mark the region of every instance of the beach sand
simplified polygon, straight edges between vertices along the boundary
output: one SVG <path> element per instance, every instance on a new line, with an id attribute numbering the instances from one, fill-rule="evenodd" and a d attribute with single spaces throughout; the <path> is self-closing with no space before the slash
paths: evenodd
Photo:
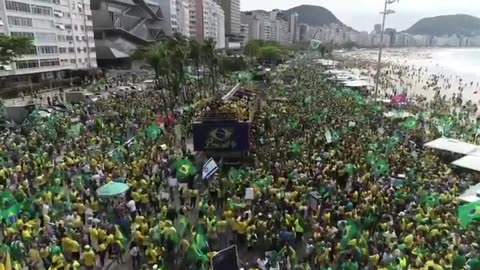
<path id="1" fill-rule="evenodd" d="M 475 69 L 469 70 L 468 66 L 463 68 L 456 63 L 456 66 L 452 66 L 449 57 L 454 49 L 388 49 L 384 50 L 382 58 L 381 88 L 380 93 L 382 97 L 388 97 L 395 94 L 405 93 L 409 96 L 420 96 L 424 97 L 428 100 L 432 100 L 438 92 L 441 97 L 445 96 L 445 100 L 460 96 L 464 103 L 470 101 L 474 104 L 480 104 L 480 73 L 475 73 Z M 341 58 L 348 59 L 347 64 L 351 68 L 358 68 L 360 72 L 370 77 L 373 84 L 376 71 L 376 64 L 378 57 L 378 50 L 357 50 L 355 51 L 345 52 L 339 55 Z"/>

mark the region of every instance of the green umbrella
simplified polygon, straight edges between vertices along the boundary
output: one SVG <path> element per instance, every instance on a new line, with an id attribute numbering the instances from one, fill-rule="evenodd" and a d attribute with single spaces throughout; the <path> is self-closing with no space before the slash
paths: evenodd
<path id="1" fill-rule="evenodd" d="M 110 197 L 115 196 L 121 194 L 125 192 L 129 189 L 128 185 L 124 183 L 114 182 L 110 182 L 97 189 L 97 195 L 101 197 Z"/>

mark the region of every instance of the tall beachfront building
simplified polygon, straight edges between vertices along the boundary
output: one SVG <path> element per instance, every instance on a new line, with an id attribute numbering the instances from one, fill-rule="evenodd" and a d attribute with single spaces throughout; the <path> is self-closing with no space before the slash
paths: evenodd
<path id="1" fill-rule="evenodd" d="M 217 48 L 225 48 L 225 17 L 224 12 L 220 5 L 219 6 L 215 0 L 190 0 L 190 11 L 189 9 L 190 17 L 190 37 L 202 41 L 206 39 L 214 39 Z"/>
<path id="2" fill-rule="evenodd" d="M 240 34 L 240 28 L 241 22 L 240 13 L 241 15 L 240 8 L 240 0 L 217 0 L 217 1 L 223 9 L 225 16 L 225 31 L 227 36 L 239 36 Z"/>
<path id="3" fill-rule="evenodd" d="M 96 50 L 94 39 L 92 16 L 89 0 L 1 0 L 0 5 L 0 33 L 4 35 L 29 37 L 33 39 L 34 47 L 29 54 L 25 55 L 8 65 L 1 66 L 0 77 L 7 76 L 15 76 L 19 78 L 28 76 L 28 80 L 39 81 L 43 80 L 68 77 L 69 70 L 90 69 L 97 67 Z"/>
<path id="4" fill-rule="evenodd" d="M 178 33 L 186 37 L 190 37 L 190 0 L 162 0 L 158 2 L 160 6 L 162 13 L 163 17 L 162 26 L 162 31 L 168 36 Z"/>

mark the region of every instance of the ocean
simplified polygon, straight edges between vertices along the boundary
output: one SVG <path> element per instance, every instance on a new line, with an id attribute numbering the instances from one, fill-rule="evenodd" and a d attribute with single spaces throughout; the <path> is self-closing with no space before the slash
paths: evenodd
<path id="1" fill-rule="evenodd" d="M 444 67 L 452 72 L 458 73 L 460 75 L 465 74 L 469 77 L 473 76 L 478 78 L 480 81 L 480 48 L 473 48 L 471 49 L 440 49 L 437 51 L 433 51 L 432 55 L 432 61 L 442 67 Z"/>

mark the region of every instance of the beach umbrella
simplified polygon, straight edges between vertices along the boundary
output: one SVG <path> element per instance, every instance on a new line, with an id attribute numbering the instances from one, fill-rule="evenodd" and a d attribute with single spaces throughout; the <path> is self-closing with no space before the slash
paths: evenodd
<path id="1" fill-rule="evenodd" d="M 97 195 L 103 197 L 110 197 L 115 196 L 121 194 L 125 192 L 129 189 L 128 185 L 124 183 L 114 182 L 110 182 L 97 189 Z"/>

